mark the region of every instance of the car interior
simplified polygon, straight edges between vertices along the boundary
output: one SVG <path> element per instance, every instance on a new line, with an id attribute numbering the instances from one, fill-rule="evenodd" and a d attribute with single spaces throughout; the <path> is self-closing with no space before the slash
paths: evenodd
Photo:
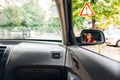
<path id="1" fill-rule="evenodd" d="M 97 43 L 92 43 L 88 44 L 82 43 L 81 38 L 79 38 L 80 42 L 80 43 L 77 42 L 75 37 L 74 36 L 72 28 L 71 15 L 72 15 L 71 10 L 71 0 L 56 0 L 56 3 L 59 11 L 59 15 L 61 19 L 62 31 L 63 40 L 61 41 L 55 41 L 35 40 L 37 41 L 30 40 L 24 39 L 26 40 L 11 40 L 7 39 L 3 40 L 0 40 L 0 80 L 120 80 L 120 63 L 116 61 L 101 55 L 97 54 L 96 53 L 84 48 L 79 46 L 79 44 L 84 45 L 102 44 L 104 41 L 104 36 L 102 32 L 100 30 L 98 33 L 100 37 L 95 37 L 99 40 L 101 40 L 101 42 Z M 91 30 L 85 30 L 89 32 Z"/>

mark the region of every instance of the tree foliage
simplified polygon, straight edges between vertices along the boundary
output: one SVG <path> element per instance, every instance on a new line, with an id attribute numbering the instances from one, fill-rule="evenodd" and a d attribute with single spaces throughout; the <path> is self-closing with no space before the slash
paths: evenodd
<path id="1" fill-rule="evenodd" d="M 44 12 L 40 6 L 38 5 L 37 0 L 29 0 L 22 6 L 21 10 L 22 8 L 22 26 L 29 26 L 33 27 L 38 26 L 42 26 L 43 24 L 44 16 Z"/>
<path id="2" fill-rule="evenodd" d="M 24 3 L 23 4 L 21 7 L 17 7 L 17 6 L 13 4 L 9 4 L 9 6 L 6 6 L 2 11 L 0 14 L 0 26 L 3 27 L 9 27 L 7 26 L 11 27 L 22 26 L 27 26 L 31 27 L 35 26 L 33 27 L 38 26 L 42 26 L 44 21 L 43 22 L 44 18 L 44 12 L 40 6 L 38 5 L 37 0 L 29 0 Z"/>
<path id="3" fill-rule="evenodd" d="M 12 27 L 17 26 L 19 26 L 21 23 L 21 18 L 20 9 L 16 8 L 18 7 L 11 6 L 6 7 L 1 13 L 0 16 L 0 26 L 6 27 L 7 25 L 7 27 L 10 26 L 8 27 L 14 26 Z"/>
<path id="4" fill-rule="evenodd" d="M 55 31 L 60 29 L 60 18 L 58 17 L 53 17 L 55 18 L 50 18 L 48 25 L 48 27 L 52 29 L 52 31 Z"/>
<path id="5" fill-rule="evenodd" d="M 84 4 L 84 2 L 88 1 L 93 9 L 95 13 L 95 16 L 87 17 L 90 19 L 95 19 L 95 22 L 96 20 L 99 24 L 99 27 L 104 29 L 107 25 L 114 23 L 115 24 L 120 24 L 120 18 L 118 17 L 120 14 L 120 2 L 119 0 L 73 0 L 72 5 L 73 9 L 72 13 L 73 11 L 73 26 L 76 26 L 78 28 L 82 26 L 83 26 L 84 20 L 86 20 L 86 18 L 84 17 L 80 17 L 79 14 Z M 82 18 L 83 20 L 81 21 L 80 19 Z M 94 1 L 94 3 L 92 2 Z"/>

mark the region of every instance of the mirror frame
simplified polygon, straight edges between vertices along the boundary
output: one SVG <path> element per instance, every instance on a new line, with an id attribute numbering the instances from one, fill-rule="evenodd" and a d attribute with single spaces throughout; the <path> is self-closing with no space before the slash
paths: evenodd
<path id="1" fill-rule="evenodd" d="M 104 34 L 101 30 L 89 29 L 83 29 L 80 35 L 81 44 L 84 45 L 90 45 L 103 44 L 105 42 L 105 38 Z M 89 42 L 83 42 L 83 36 L 85 32 L 96 32 L 100 33 L 101 37 L 101 41 L 96 42 L 92 42 L 88 43 Z"/>

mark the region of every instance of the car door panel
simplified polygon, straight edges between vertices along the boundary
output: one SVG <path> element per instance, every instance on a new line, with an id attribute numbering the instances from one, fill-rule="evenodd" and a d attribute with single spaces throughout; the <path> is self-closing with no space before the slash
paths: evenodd
<path id="1" fill-rule="evenodd" d="M 75 46 L 71 46 L 73 47 L 69 47 L 69 48 L 74 54 L 75 55 L 77 56 L 83 65 L 86 70 L 90 76 L 91 76 L 92 80 L 120 80 L 120 76 L 119 78 L 120 72 L 120 66 L 119 62 L 117 62 L 103 56 L 97 54 L 93 52 L 88 50 L 81 47 Z"/>
<path id="2" fill-rule="evenodd" d="M 66 58 L 66 62 L 65 66 L 69 68 L 70 70 L 69 71 L 73 72 L 73 73 L 78 75 L 80 78 L 80 79 L 85 80 L 92 80 L 90 76 L 86 70 L 78 57 L 69 49 L 68 48 Z"/>

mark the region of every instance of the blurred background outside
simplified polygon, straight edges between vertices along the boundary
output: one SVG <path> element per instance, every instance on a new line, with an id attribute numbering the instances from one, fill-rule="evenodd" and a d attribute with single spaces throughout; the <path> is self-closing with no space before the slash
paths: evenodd
<path id="1" fill-rule="evenodd" d="M 100 45 L 88 46 L 83 46 L 86 48 L 103 55 L 115 60 L 120 61 L 120 0 L 72 0 L 72 6 L 73 24 L 75 36 L 80 36 L 80 33 L 82 29 L 95 29 L 102 30 L 104 32 L 106 41 L 105 44 Z M 82 9 L 85 2 L 87 2 L 92 6 L 90 7 L 94 10 L 95 14 L 94 16 L 85 17 L 81 17 L 80 14 L 81 9 Z"/>
<path id="2" fill-rule="evenodd" d="M 0 0 L 0 39 L 40 39 L 57 40 L 61 40 L 61 32 L 60 21 L 55 0 Z"/>

